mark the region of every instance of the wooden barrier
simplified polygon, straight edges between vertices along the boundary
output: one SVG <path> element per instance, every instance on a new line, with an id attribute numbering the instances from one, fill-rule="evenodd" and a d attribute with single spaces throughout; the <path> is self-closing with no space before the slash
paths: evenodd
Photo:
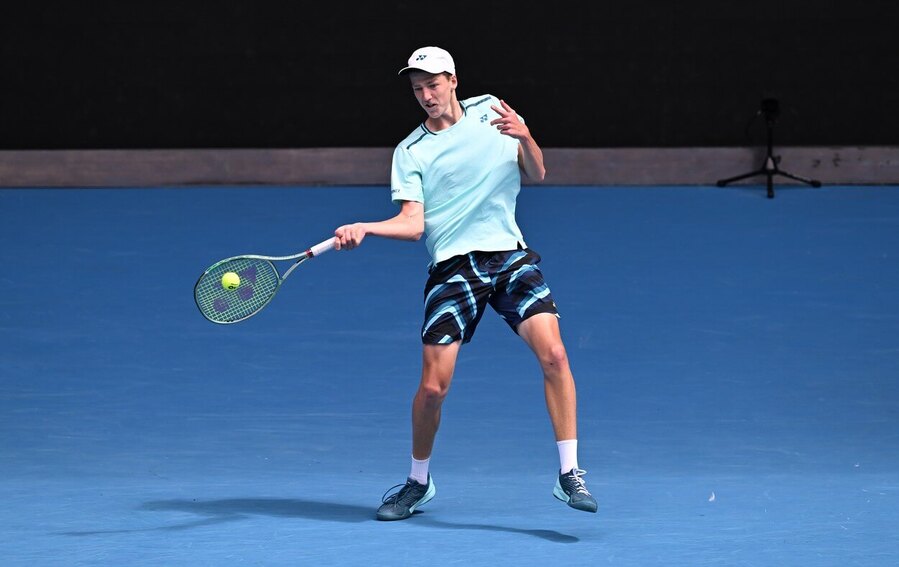
<path id="1" fill-rule="evenodd" d="M 225 185 L 385 185 L 389 183 L 391 148 L 309 148 L 305 149 L 169 149 L 147 150 L 39 150 L 0 151 L 0 187 L 135 187 Z M 713 185 L 718 180 L 754 170 L 762 166 L 765 158 L 765 148 L 545 148 L 544 153 L 548 173 L 544 185 Z M 850 148 L 806 147 L 784 147 L 773 152 L 781 158 L 780 169 L 829 184 L 853 185 L 899 184 L 899 147 L 878 146 Z M 764 175 L 740 182 L 744 184 L 765 184 Z M 775 177 L 775 185 L 797 184 L 787 178 Z"/>

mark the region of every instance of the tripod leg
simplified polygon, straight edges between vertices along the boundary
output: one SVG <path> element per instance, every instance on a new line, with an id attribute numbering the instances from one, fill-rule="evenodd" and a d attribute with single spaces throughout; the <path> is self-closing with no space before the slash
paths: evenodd
<path id="1" fill-rule="evenodd" d="M 766 174 L 765 168 L 757 170 L 748 173 L 725 179 L 717 181 L 717 187 L 723 187 L 728 184 L 736 181 L 759 175 Z"/>
<path id="2" fill-rule="evenodd" d="M 803 182 L 814 187 L 821 187 L 821 183 L 820 181 L 807 178 L 779 170 L 777 170 L 773 173 L 792 179 Z"/>
<path id="3" fill-rule="evenodd" d="M 767 196 L 769 199 L 774 198 L 774 194 L 772 178 L 772 173 L 770 170 L 766 172 L 767 176 Z"/>

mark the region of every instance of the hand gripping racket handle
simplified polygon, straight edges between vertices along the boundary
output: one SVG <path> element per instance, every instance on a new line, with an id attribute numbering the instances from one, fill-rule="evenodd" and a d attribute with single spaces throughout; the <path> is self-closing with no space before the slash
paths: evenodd
<path id="1" fill-rule="evenodd" d="M 311 247 L 307 252 L 309 254 L 313 257 L 318 256 L 323 253 L 333 249 L 335 244 L 336 237 L 333 237 Z"/>

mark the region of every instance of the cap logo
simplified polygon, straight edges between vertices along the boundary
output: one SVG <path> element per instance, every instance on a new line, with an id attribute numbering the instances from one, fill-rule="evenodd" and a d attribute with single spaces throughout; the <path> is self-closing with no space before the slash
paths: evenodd
<path id="1" fill-rule="evenodd" d="M 448 73 L 455 74 L 455 66 L 452 58 L 445 50 L 435 47 L 423 47 L 412 52 L 407 61 L 407 66 L 401 69 L 398 74 L 402 74 L 408 71 L 417 70 L 435 74 L 444 73 Z"/>

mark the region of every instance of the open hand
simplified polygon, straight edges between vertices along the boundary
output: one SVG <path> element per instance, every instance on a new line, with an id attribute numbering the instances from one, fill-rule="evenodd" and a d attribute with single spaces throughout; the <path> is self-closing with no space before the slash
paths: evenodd
<path id="1" fill-rule="evenodd" d="M 506 135 L 510 136 L 518 140 L 522 140 L 529 137 L 529 130 L 525 124 L 519 119 L 518 115 L 504 100 L 500 100 L 501 108 L 491 104 L 491 109 L 501 116 L 491 121 L 490 124 L 496 126 L 500 133 Z"/>

